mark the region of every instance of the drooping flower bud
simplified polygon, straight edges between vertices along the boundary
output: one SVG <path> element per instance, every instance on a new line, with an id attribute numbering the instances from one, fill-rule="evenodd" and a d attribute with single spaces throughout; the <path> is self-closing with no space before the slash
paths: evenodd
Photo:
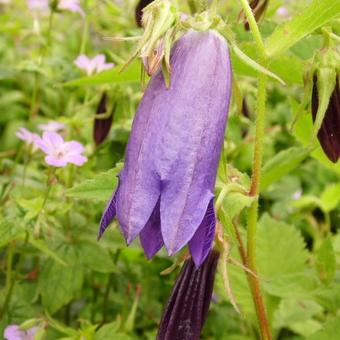
<path id="1" fill-rule="evenodd" d="M 140 0 L 135 9 L 135 17 L 136 23 L 138 27 L 142 27 L 142 21 L 143 9 L 152 2 L 155 0 Z"/>
<path id="2" fill-rule="evenodd" d="M 96 116 L 94 121 L 93 136 L 95 143 L 97 146 L 101 144 L 106 138 L 111 128 L 113 117 L 113 115 L 115 107 L 113 109 L 110 113 L 108 112 L 107 111 L 107 94 L 105 91 L 102 95 L 96 111 Z M 100 117 L 101 115 L 105 115 L 106 113 L 107 117 Z"/>
<path id="3" fill-rule="evenodd" d="M 330 98 L 327 107 L 321 126 L 318 132 L 318 139 L 321 145 L 323 150 L 327 156 L 333 163 L 337 162 L 340 156 L 340 87 L 339 74 L 336 79 L 336 83 Z M 313 80 L 312 103 L 312 110 L 313 122 L 315 122 L 317 116 L 317 112 L 319 107 L 319 99 L 317 85 L 317 76 L 315 75 Z"/>
<path id="4" fill-rule="evenodd" d="M 175 284 L 162 317 L 159 328 L 159 332 L 157 336 L 157 340 L 172 340 L 176 339 L 187 340 L 199 340 L 200 334 L 207 316 L 212 296 L 215 276 L 219 256 L 219 252 L 212 250 L 200 268 L 196 268 L 194 262 L 190 259 L 186 261 L 178 278 Z"/>
<path id="5" fill-rule="evenodd" d="M 249 3 L 250 6 L 254 15 L 256 21 L 259 22 L 263 19 L 264 15 L 269 3 L 269 0 L 250 0 Z M 249 26 L 248 20 L 246 19 L 243 11 L 242 10 L 238 18 L 243 18 L 244 22 L 244 26 L 245 30 L 249 31 L 250 27 Z"/>
<path id="6" fill-rule="evenodd" d="M 171 83 L 168 89 L 161 70 L 154 76 L 149 83 L 135 117 L 127 148 L 124 167 L 119 176 L 119 186 L 107 206 L 101 219 L 99 236 L 101 236 L 116 214 L 127 243 L 131 243 L 140 234 L 141 243 L 148 258 L 153 257 L 164 244 L 170 256 L 188 244 L 195 264 L 199 266 L 204 260 L 212 247 L 216 222 L 213 203 L 215 179 L 223 141 L 230 101 L 232 85 L 231 81 L 232 75 L 229 52 L 225 40 L 214 30 L 202 32 L 190 30 L 177 41 L 172 50 L 171 59 Z"/>
<path id="7" fill-rule="evenodd" d="M 325 47 L 317 52 L 314 58 L 313 64 L 314 70 L 312 71 L 313 79 L 313 85 L 311 102 L 312 112 L 312 116 L 314 124 L 314 136 L 317 136 L 320 143 L 326 155 L 332 162 L 336 163 L 340 156 L 340 93 L 339 84 L 340 56 L 336 47 Z"/>

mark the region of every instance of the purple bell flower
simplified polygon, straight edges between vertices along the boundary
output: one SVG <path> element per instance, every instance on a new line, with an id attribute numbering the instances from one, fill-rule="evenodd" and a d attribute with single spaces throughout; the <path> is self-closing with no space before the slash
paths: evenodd
<path id="1" fill-rule="evenodd" d="M 127 147 L 124 167 L 119 176 L 119 186 L 107 206 L 101 220 L 99 238 L 116 215 L 128 245 L 139 235 L 146 255 L 150 259 L 165 245 L 169 255 L 176 253 L 187 244 L 197 267 L 203 262 L 211 248 L 214 237 L 216 220 L 213 206 L 215 181 L 229 108 L 232 83 L 232 75 L 229 52 L 225 41 L 217 32 L 212 30 L 201 32 L 190 30 L 175 43 L 171 55 L 171 85 L 167 88 L 161 71 L 152 78 L 146 90 L 135 117 Z"/>

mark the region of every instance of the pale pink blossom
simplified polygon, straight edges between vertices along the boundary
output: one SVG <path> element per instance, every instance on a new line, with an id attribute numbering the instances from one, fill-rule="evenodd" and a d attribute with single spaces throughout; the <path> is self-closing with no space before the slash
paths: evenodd
<path id="1" fill-rule="evenodd" d="M 38 148 L 37 142 L 41 139 L 40 138 L 37 134 L 31 132 L 25 128 L 19 128 L 15 135 L 20 139 L 23 141 L 25 141 L 27 145 L 31 145 L 33 151 L 36 151 Z"/>
<path id="2" fill-rule="evenodd" d="M 46 163 L 52 166 L 59 167 L 65 167 L 69 162 L 78 166 L 82 165 L 87 161 L 87 157 L 81 154 L 85 151 L 84 146 L 80 143 L 76 141 L 65 142 L 62 136 L 55 132 L 49 132 L 47 131 L 43 133 L 43 136 L 38 143 L 39 148 L 46 154 L 45 159 Z"/>
<path id="3" fill-rule="evenodd" d="M 93 57 L 95 58 L 90 58 L 85 55 L 81 55 L 77 57 L 77 58 L 74 62 L 77 67 L 83 70 L 88 74 L 86 75 L 91 75 L 95 73 L 98 73 L 103 71 L 108 70 L 114 67 L 114 63 L 106 63 L 105 60 L 105 55 L 101 54 L 100 54 Z"/>
<path id="4" fill-rule="evenodd" d="M 30 10 L 35 11 L 47 11 L 49 7 L 49 1 L 47 0 L 27 0 L 27 4 Z"/>
<path id="5" fill-rule="evenodd" d="M 17 325 L 10 325 L 5 328 L 4 334 L 4 338 L 7 340 L 34 340 L 35 334 L 36 333 L 38 329 L 37 327 L 33 327 L 27 330 L 21 330 L 19 326 Z"/>
<path id="6" fill-rule="evenodd" d="M 78 13 L 84 17 L 85 15 L 85 14 L 79 3 L 79 0 L 59 0 L 58 7 L 59 10 L 67 10 L 76 13 Z"/>
<path id="7" fill-rule="evenodd" d="M 66 127 L 66 125 L 62 123 L 55 121 L 49 121 L 48 123 L 44 124 L 40 124 L 39 123 L 38 128 L 43 131 L 56 132 L 62 130 L 64 130 Z"/>

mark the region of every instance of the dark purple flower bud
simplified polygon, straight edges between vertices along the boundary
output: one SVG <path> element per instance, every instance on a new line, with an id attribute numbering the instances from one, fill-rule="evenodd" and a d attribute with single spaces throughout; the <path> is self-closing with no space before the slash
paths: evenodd
<path id="1" fill-rule="evenodd" d="M 249 3 L 250 6 L 254 15 L 256 21 L 258 22 L 262 20 L 269 3 L 269 0 L 250 0 Z M 241 15 L 239 16 L 244 18 L 244 26 L 245 30 L 249 31 L 250 27 L 248 22 L 244 15 L 243 11 L 239 14 Z"/>
<path id="2" fill-rule="evenodd" d="M 143 13 L 142 10 L 148 5 L 155 0 L 140 0 L 135 9 L 135 17 L 136 23 L 138 27 L 142 27 L 142 17 Z"/>
<path id="3" fill-rule="evenodd" d="M 332 162 L 336 163 L 340 156 L 340 94 L 339 75 L 336 78 L 336 83 L 333 91 L 320 128 L 317 135 L 323 150 L 327 156 Z M 319 104 L 319 99 L 317 83 L 317 77 L 318 76 L 314 75 L 313 80 L 312 103 L 312 113 L 313 121 L 315 122 L 318 110 Z"/>
<path id="4" fill-rule="evenodd" d="M 112 111 L 108 116 L 107 118 L 95 118 L 94 122 L 93 135 L 94 141 L 97 146 L 101 144 L 106 138 L 111 128 L 115 106 L 114 107 Z M 105 91 L 102 95 L 96 111 L 96 115 L 102 115 L 107 113 L 107 94 Z"/>
<path id="5" fill-rule="evenodd" d="M 172 291 L 170 298 L 163 314 L 158 333 L 157 340 L 172 340 L 176 339 L 187 340 L 199 340 L 200 334 L 207 316 L 212 296 L 216 269 L 218 263 L 219 253 L 213 250 L 198 269 L 191 259 L 186 261 Z"/>
<path id="6" fill-rule="evenodd" d="M 101 219 L 99 237 L 103 233 L 116 214 L 123 233 L 128 244 L 140 235 L 141 243 L 148 258 L 152 257 L 164 244 L 170 256 L 188 244 L 195 264 L 199 267 L 211 249 L 215 231 L 215 216 L 213 204 L 214 194 L 214 187 L 230 102 L 232 73 L 228 48 L 225 41 L 217 32 L 212 30 L 203 32 L 190 30 L 177 41 L 172 50 L 171 59 L 171 83 L 169 89 L 166 86 L 162 72 L 158 72 L 149 83 L 135 117 L 127 148 L 124 167 L 119 176 L 119 185 L 108 205 Z"/>

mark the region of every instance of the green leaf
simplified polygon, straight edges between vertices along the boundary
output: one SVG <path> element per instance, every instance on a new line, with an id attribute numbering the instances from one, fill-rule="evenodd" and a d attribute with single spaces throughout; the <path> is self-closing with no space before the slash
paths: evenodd
<path id="1" fill-rule="evenodd" d="M 320 280 L 325 283 L 328 284 L 334 279 L 336 270 L 336 260 L 334 251 L 331 239 L 328 236 L 322 243 L 316 254 L 316 262 L 315 264 Z"/>
<path id="2" fill-rule="evenodd" d="M 62 258 L 68 262 L 68 266 L 63 266 L 56 262 L 49 259 L 47 260 L 42 268 L 38 284 L 42 299 L 42 303 L 49 313 L 53 314 L 63 306 L 73 300 L 80 291 L 83 283 L 83 272 L 82 267 L 79 263 L 76 251 L 71 245 L 64 245 L 59 249 L 58 253 Z"/>
<path id="3" fill-rule="evenodd" d="M 82 264 L 87 268 L 94 271 L 105 273 L 110 273 L 116 271 L 115 267 L 111 258 L 109 252 L 97 243 L 92 243 L 85 241 L 80 242 L 76 243 L 77 250 L 79 254 L 79 258 Z"/>
<path id="4" fill-rule="evenodd" d="M 267 40 L 266 43 L 267 48 L 266 51 L 269 57 L 281 54 L 307 35 L 326 24 L 330 21 L 340 16 L 340 2 L 332 0 L 314 0 L 311 5 L 307 7 L 304 11 L 286 23 L 278 27 Z"/>
<path id="5" fill-rule="evenodd" d="M 339 206 L 340 200 L 340 183 L 336 184 L 333 184 L 329 186 L 326 187 L 326 188 L 321 195 L 320 199 L 321 201 L 321 205 L 322 209 L 326 212 L 330 212 L 330 211 L 335 209 Z"/>
<path id="6" fill-rule="evenodd" d="M 259 271 L 263 277 L 272 280 L 291 274 L 299 273 L 304 270 L 306 262 L 308 258 L 308 253 L 305 247 L 304 241 L 299 231 L 295 227 L 276 220 L 266 214 L 261 218 L 258 233 L 258 242 L 257 246 L 258 250 L 258 261 Z M 290 247 L 286 247 L 288 243 Z"/>
<path id="7" fill-rule="evenodd" d="M 229 192 L 224 199 L 223 203 L 224 209 L 224 210 L 231 220 L 235 217 L 240 214 L 243 209 L 250 207 L 255 198 L 248 195 L 243 194 L 239 192 Z"/>
<path id="8" fill-rule="evenodd" d="M 17 225 L 6 220 L 2 220 L 1 222 L 0 220 L 0 247 L 6 246 L 9 243 L 14 240 L 20 238 L 23 234 L 24 236 L 25 231 L 24 229 L 17 227 Z"/>
<path id="9" fill-rule="evenodd" d="M 106 201 L 109 199 L 118 183 L 117 175 L 120 170 L 120 166 L 110 170 L 99 174 L 92 179 L 86 180 L 83 182 L 74 186 L 67 191 L 67 195 L 74 198 L 81 199 L 92 199 Z"/>
<path id="10" fill-rule="evenodd" d="M 340 316 L 337 317 L 329 321 L 325 324 L 323 329 L 308 337 L 307 340 L 338 340 L 340 332 Z"/>
<path id="11" fill-rule="evenodd" d="M 297 147 L 291 147 L 276 154 L 273 158 L 266 162 L 262 170 L 263 173 L 261 181 L 261 190 L 263 190 L 273 183 L 293 170 L 301 164 L 304 159 L 308 156 L 311 151 L 311 148 Z"/>
<path id="12" fill-rule="evenodd" d="M 57 253 L 50 249 L 48 244 L 46 244 L 44 240 L 40 239 L 34 239 L 31 235 L 28 242 L 34 247 L 39 250 L 43 253 L 49 257 L 50 257 L 63 266 L 64 266 L 68 265 L 66 263 Z"/>
<path id="13" fill-rule="evenodd" d="M 62 85 L 64 86 L 83 86 L 96 85 L 120 83 L 125 83 L 140 82 L 140 72 L 141 70 L 140 63 L 136 61 L 130 65 L 127 69 L 121 72 L 121 66 L 117 66 L 110 70 L 105 71 L 89 76 L 78 78 L 67 82 Z"/>
<path id="14" fill-rule="evenodd" d="M 311 319 L 316 315 L 321 314 L 323 310 L 321 306 L 315 302 L 310 300 L 298 300 L 289 298 L 291 299 L 282 299 L 279 306 L 274 315 L 274 329 L 286 328 L 290 329 L 299 334 L 303 336 L 308 336 L 321 328 L 321 324 Z"/>
<path id="15" fill-rule="evenodd" d="M 232 44 L 232 47 L 233 51 L 238 58 L 243 62 L 253 69 L 260 73 L 266 74 L 268 76 L 276 80 L 282 84 L 283 85 L 285 85 L 285 82 L 278 76 L 252 59 L 245 54 L 242 50 L 238 48 L 236 44 Z"/>
<path id="16" fill-rule="evenodd" d="M 31 199 L 21 199 L 17 200 L 17 202 L 26 212 L 25 219 L 29 220 L 33 219 L 38 216 L 38 215 L 43 207 L 43 201 L 44 201 L 43 197 L 39 197 L 41 196 Z"/>
<path id="17" fill-rule="evenodd" d="M 308 272 L 307 261 L 309 254 L 305 247 L 304 241 L 299 231 L 293 226 L 276 220 L 265 214 L 260 221 L 257 237 L 257 256 L 258 270 L 264 290 L 270 294 L 277 296 L 292 297 L 300 297 L 309 298 L 314 292 L 317 284 L 314 272 Z"/>
<path id="18" fill-rule="evenodd" d="M 276 58 L 272 58 L 269 62 L 268 69 L 275 74 L 281 78 L 285 83 L 290 84 L 296 84 L 303 85 L 303 63 L 299 58 L 292 54 L 288 55 L 281 55 Z M 249 76 L 256 77 L 258 73 L 255 69 L 241 60 L 236 54 L 232 53 L 232 61 L 233 69 L 235 73 L 249 77 Z M 242 48 L 249 57 L 256 60 L 256 49 L 254 43 L 243 43 Z"/>

